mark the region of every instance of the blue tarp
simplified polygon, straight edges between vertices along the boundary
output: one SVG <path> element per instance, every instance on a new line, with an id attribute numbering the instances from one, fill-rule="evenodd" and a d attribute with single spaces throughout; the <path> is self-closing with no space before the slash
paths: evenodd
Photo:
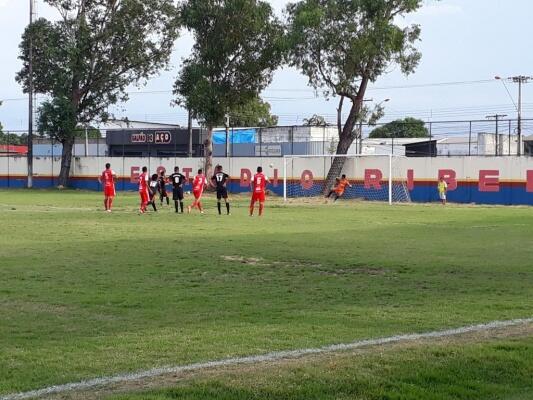
<path id="1" fill-rule="evenodd" d="M 233 130 L 229 130 L 230 143 L 238 144 L 249 143 L 255 143 L 256 133 L 256 129 L 245 129 Z M 222 131 L 218 130 L 213 132 L 213 144 L 226 144 L 226 134 L 225 130 Z"/>

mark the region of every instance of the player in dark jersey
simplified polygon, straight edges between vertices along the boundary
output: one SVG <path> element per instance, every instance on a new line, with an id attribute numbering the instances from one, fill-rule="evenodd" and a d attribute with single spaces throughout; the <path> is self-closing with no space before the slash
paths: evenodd
<path id="1" fill-rule="evenodd" d="M 151 176 L 151 180 L 149 184 L 149 200 L 150 198 L 149 204 L 151 204 L 155 212 L 156 210 L 157 212 L 156 203 L 155 205 L 156 197 L 156 196 L 159 191 L 159 187 L 158 176 L 156 173 Z"/>
<path id="2" fill-rule="evenodd" d="M 183 189 L 183 185 L 187 183 L 187 180 L 185 176 L 179 172 L 179 167 L 174 167 L 174 173 L 169 176 L 169 180 L 173 187 L 173 199 L 175 206 L 175 210 L 177 214 L 180 208 L 182 214 L 184 211 L 184 204 L 183 200 L 184 198 Z M 179 208 L 177 207 L 179 202 Z"/>
<path id="3" fill-rule="evenodd" d="M 163 169 L 160 173 L 158 180 L 158 187 L 160 198 L 160 202 L 162 207 L 163 205 L 163 199 L 166 198 L 166 202 L 168 206 L 169 204 L 169 197 L 167 193 L 166 188 L 167 181 L 165 176 L 165 172 Z"/>
<path id="4" fill-rule="evenodd" d="M 229 175 L 223 172 L 222 166 L 218 165 L 215 168 L 215 172 L 211 179 L 211 185 L 216 188 L 217 202 L 218 212 L 221 216 L 221 201 L 222 197 L 225 200 L 227 215 L 230 215 L 230 204 L 228 199 L 227 184 L 229 180 Z"/>

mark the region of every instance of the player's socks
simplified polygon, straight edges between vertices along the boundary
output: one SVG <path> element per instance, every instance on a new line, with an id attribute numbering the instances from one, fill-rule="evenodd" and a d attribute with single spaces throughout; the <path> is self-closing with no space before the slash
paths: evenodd
<path id="1" fill-rule="evenodd" d="M 259 209 L 259 216 L 262 216 L 264 207 L 265 206 L 261 203 L 260 202 Z"/>
<path id="2" fill-rule="evenodd" d="M 217 202 L 218 214 L 221 215 L 221 202 Z"/>
<path id="3" fill-rule="evenodd" d="M 178 213 L 179 211 L 179 205 L 177 201 L 173 202 L 175 203 L 175 212 Z"/>
<path id="4" fill-rule="evenodd" d="M 152 206 L 154 211 L 157 211 L 156 204 L 155 205 L 155 201 L 154 199 L 151 203 Z"/>
<path id="5" fill-rule="evenodd" d="M 169 201 L 169 197 L 167 196 L 166 198 L 167 206 L 170 204 Z"/>
<path id="6" fill-rule="evenodd" d="M 106 200 L 105 198 L 104 202 L 104 206 L 106 211 L 108 210 L 107 198 Z"/>
<path id="7" fill-rule="evenodd" d="M 112 206 L 113 200 L 114 199 L 110 198 L 108 200 L 108 210 L 111 210 Z"/>
<path id="8" fill-rule="evenodd" d="M 180 203 L 180 208 L 182 214 L 184 211 L 184 204 L 181 200 Z"/>
<path id="9" fill-rule="evenodd" d="M 227 215 L 231 214 L 230 213 L 230 203 L 226 203 Z"/>

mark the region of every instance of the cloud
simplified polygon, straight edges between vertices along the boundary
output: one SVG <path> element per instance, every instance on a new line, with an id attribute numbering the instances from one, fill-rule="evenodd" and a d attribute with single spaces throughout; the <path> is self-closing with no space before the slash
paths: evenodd
<path id="1" fill-rule="evenodd" d="M 449 4 L 438 2 L 439 3 L 433 2 L 431 4 L 427 4 L 420 9 L 417 13 L 418 16 L 437 17 L 454 15 L 461 14 L 463 10 L 461 6 L 456 4 Z"/>
<path id="2" fill-rule="evenodd" d="M 0 0 L 0 7 L 4 7 L 7 6 L 8 2 L 10 1 L 8 0 Z"/>

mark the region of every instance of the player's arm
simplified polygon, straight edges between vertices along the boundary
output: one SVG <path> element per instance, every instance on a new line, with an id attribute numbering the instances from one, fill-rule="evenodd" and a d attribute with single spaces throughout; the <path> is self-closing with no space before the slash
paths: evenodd
<path id="1" fill-rule="evenodd" d="M 102 178 L 103 174 L 99 176 L 98 175 L 98 180 L 99 184 L 102 184 Z"/>

